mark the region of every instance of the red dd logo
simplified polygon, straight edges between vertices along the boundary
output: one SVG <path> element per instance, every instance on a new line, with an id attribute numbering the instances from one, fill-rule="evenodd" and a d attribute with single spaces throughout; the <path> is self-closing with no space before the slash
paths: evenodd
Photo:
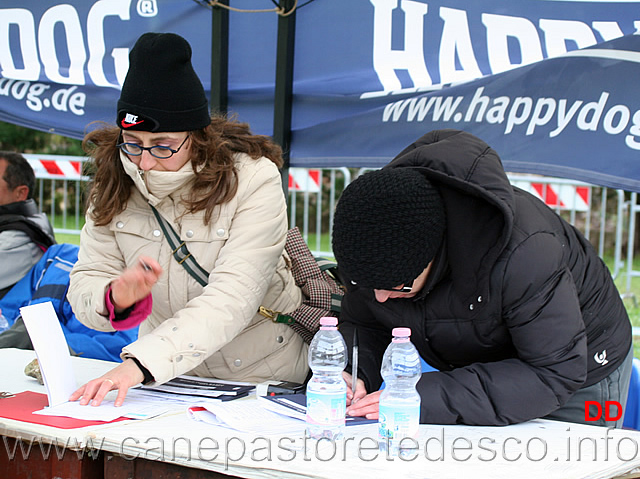
<path id="1" fill-rule="evenodd" d="M 618 401 L 605 401 L 604 414 L 605 420 L 610 421 L 615 421 L 621 418 L 623 414 L 623 409 L 621 405 Z M 599 420 L 602 416 L 603 412 L 601 403 L 597 401 L 585 401 L 585 421 L 595 421 Z M 597 414 L 594 416 L 590 416 L 590 406 L 595 406 Z M 616 415 L 614 416 L 611 415 L 611 406 L 616 406 Z"/>

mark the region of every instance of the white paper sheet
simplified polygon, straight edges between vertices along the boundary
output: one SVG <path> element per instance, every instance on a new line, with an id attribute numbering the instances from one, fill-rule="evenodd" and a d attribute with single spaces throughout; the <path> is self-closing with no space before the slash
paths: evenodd
<path id="1" fill-rule="evenodd" d="M 116 407 L 113 400 L 105 400 L 98 406 L 84 405 L 82 407 L 78 401 L 63 403 L 34 412 L 34 414 L 53 416 L 60 416 L 69 417 L 86 420 L 107 421 L 111 421 L 121 417 L 125 417 L 133 419 L 145 419 L 157 416 L 171 409 L 161 404 L 129 399 L 121 406 Z"/>
<path id="2" fill-rule="evenodd" d="M 146 419 L 157 416 L 170 411 L 182 411 L 190 404 L 202 401 L 202 398 L 187 397 L 169 398 L 165 395 L 159 395 L 136 388 L 132 388 L 128 392 L 127 396 L 122 406 L 115 407 L 114 403 L 117 391 L 111 391 L 99 406 L 80 405 L 79 401 L 67 402 L 33 412 L 34 414 L 43 415 L 69 417 L 79 419 L 101 421 L 112 421 L 121 417 L 133 419 Z"/>
<path id="3" fill-rule="evenodd" d="M 37 357 L 47 392 L 49 405 L 54 406 L 66 402 L 77 387 L 76 381 L 67 343 L 51 301 L 19 308 Z"/>
<path id="4" fill-rule="evenodd" d="M 189 410 L 190 415 L 193 419 L 233 429 L 238 431 L 265 435 L 294 433 L 303 434 L 307 424 L 301 420 L 285 416 L 269 410 L 256 400 L 234 402 L 203 402 L 196 405 L 207 410 Z"/>

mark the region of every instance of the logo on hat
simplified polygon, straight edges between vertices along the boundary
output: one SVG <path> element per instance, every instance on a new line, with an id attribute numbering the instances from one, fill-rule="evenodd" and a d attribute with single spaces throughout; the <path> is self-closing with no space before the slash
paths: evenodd
<path id="1" fill-rule="evenodd" d="M 121 120 L 121 124 L 122 128 L 129 128 L 142 123 L 145 121 L 143 120 L 138 120 L 138 116 L 130 113 L 126 113 L 125 117 Z"/>

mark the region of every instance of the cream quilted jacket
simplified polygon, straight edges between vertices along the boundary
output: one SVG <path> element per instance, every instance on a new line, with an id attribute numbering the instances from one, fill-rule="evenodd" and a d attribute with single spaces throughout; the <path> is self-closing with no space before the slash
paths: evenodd
<path id="1" fill-rule="evenodd" d="M 165 271 L 152 291 L 153 305 L 152 313 L 140 326 L 139 339 L 123 349 L 121 357 L 135 356 L 151 373 L 159 384 L 181 374 L 251 381 L 273 379 L 303 382 L 307 374 L 307 346 L 289 326 L 273 323 L 256 312 L 261 305 L 284 312 L 292 311 L 301 304 L 302 296 L 292 277 L 283 248 L 287 229 L 286 204 L 277 167 L 267 158 L 255 160 L 239 153 L 236 157 L 238 188 L 236 196 L 228 203 L 217 208 L 209 225 L 205 227 L 201 214 L 185 215 L 179 196 L 187 192 L 194 176 L 189 163 L 178 172 L 147 171 L 142 175 L 128 158 L 122 154 L 121 161 L 136 185 L 125 211 L 114 218 L 110 225 L 98 227 L 88 219 L 82 232 L 79 258 L 72 272 L 68 297 L 78 319 L 88 327 L 106 331 L 113 330 L 107 316 L 105 293 L 111 281 L 127 267 L 135 264 L 141 254 L 155 258 Z M 174 258 L 148 203 L 152 203 L 172 225 L 198 262 L 210 273 L 208 286 L 201 287 Z"/>

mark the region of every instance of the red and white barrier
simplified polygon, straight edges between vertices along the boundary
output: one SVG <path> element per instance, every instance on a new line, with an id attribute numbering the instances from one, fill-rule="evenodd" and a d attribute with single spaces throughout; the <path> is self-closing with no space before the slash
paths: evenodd
<path id="1" fill-rule="evenodd" d="M 510 177 L 511 183 L 543 200 L 547 205 L 555 209 L 581 211 L 589 211 L 591 191 L 590 187 L 560 182 L 538 182 L 529 178 L 521 179 L 515 175 Z M 76 156 L 46 155 L 25 154 L 25 156 L 35 171 L 36 178 L 51 179 L 84 180 L 89 179 L 82 175 L 82 163 L 87 159 Z M 289 191 L 314 193 L 318 194 L 321 190 L 321 169 L 289 168 Z"/>
<path id="2" fill-rule="evenodd" d="M 34 170 L 36 178 L 49 179 L 84 180 L 89 179 L 82 175 L 82 164 L 86 159 L 83 157 L 73 156 L 49 155 L 23 154 L 27 159 Z M 289 173 L 289 191 L 316 193 L 321 192 L 320 179 L 321 171 L 317 169 L 310 170 L 302 168 L 290 168 Z"/>
<path id="3" fill-rule="evenodd" d="M 540 183 L 533 181 L 526 181 L 511 178 L 511 183 L 516 186 L 536 196 L 545 202 L 549 206 L 555 209 L 579 211 L 588 211 L 590 206 L 591 196 L 591 189 L 587 186 L 581 186 L 559 183 Z"/>
<path id="4" fill-rule="evenodd" d="M 294 168 L 290 168 L 289 173 L 289 191 L 293 191 L 314 193 L 318 193 L 321 191 L 320 182 L 320 170 L 314 169 Z"/>
<path id="5" fill-rule="evenodd" d="M 82 175 L 82 167 L 83 157 L 54 155 L 47 155 L 23 154 L 34 170 L 36 178 L 49 179 L 76 180 L 88 179 Z"/>

